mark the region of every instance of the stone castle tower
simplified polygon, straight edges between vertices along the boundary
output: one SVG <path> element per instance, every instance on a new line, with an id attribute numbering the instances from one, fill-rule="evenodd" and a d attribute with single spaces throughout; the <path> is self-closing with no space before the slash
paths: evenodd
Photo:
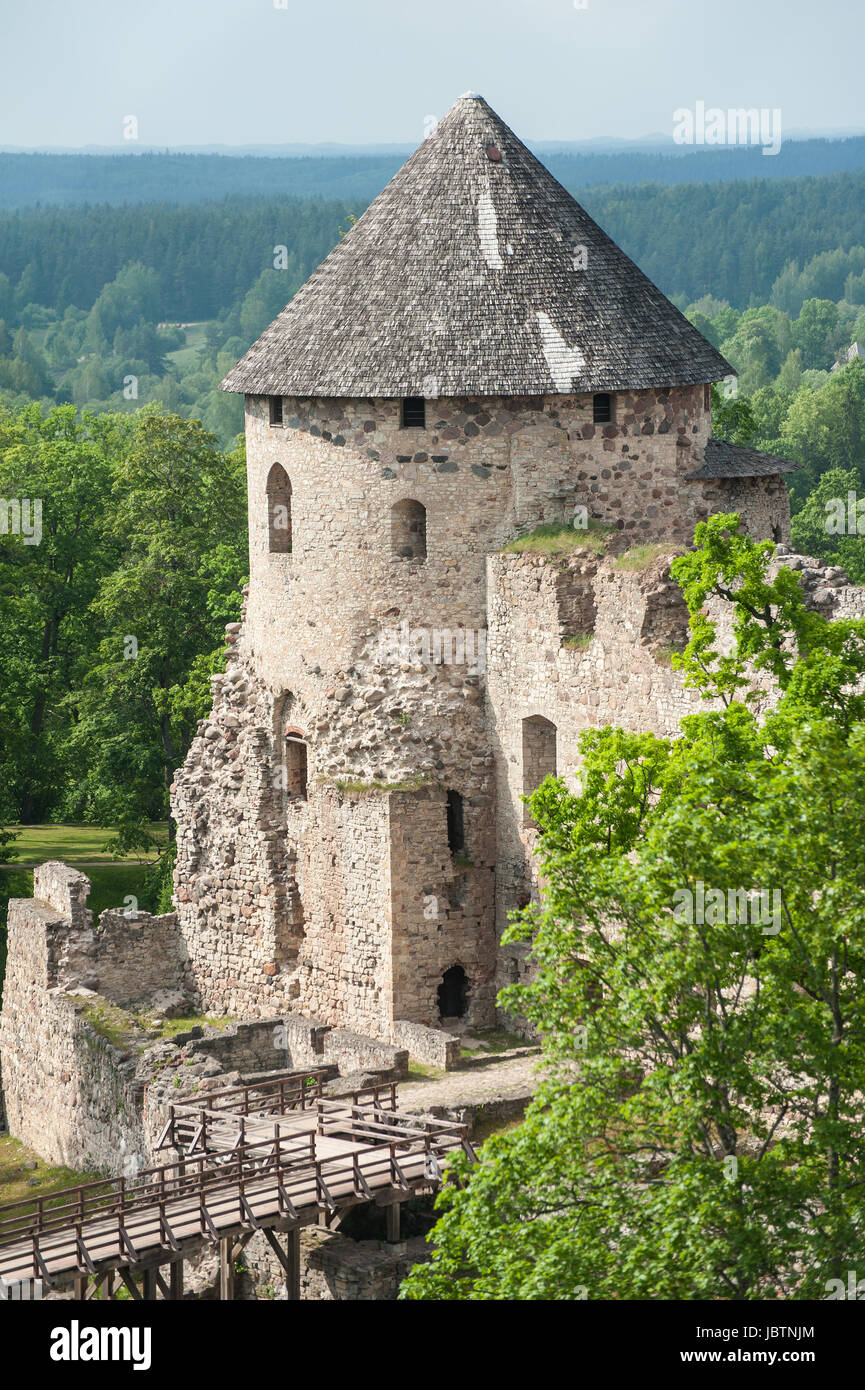
<path id="1" fill-rule="evenodd" d="M 202 1007 L 262 1017 L 292 1011 L 404 1045 L 455 1013 L 477 1027 L 493 1022 L 497 989 L 522 970 L 519 950 L 498 945 L 507 914 L 537 891 L 531 859 L 535 834 L 521 797 L 553 770 L 572 779 L 580 730 L 611 721 L 668 732 L 692 703 L 662 653 L 680 637 L 686 617 L 667 562 L 710 512 L 739 510 L 755 535 L 788 538 L 787 461 L 711 440 L 709 384 L 731 374 L 731 367 L 583 211 L 481 98 L 463 96 L 222 383 L 246 397 L 251 575 L 243 623 L 228 630 L 228 672 L 214 680 L 214 704 L 173 787 L 178 836 L 175 901 Z M 542 524 L 576 520 L 610 528 L 606 555 L 590 543 L 557 558 L 503 547 Z M 638 543 L 661 542 L 643 569 L 616 564 L 616 554 Z"/>

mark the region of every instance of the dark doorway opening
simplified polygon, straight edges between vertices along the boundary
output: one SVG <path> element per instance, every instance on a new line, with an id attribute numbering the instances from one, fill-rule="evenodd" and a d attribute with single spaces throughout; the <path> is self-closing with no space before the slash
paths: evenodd
<path id="1" fill-rule="evenodd" d="M 467 1011 L 468 1001 L 468 983 L 465 971 L 461 965 L 454 965 L 445 972 L 437 992 L 440 1014 L 441 1018 L 463 1017 Z"/>
<path id="2" fill-rule="evenodd" d="M 447 833 L 449 849 L 452 855 L 463 852 L 465 848 L 464 817 L 463 812 L 463 798 L 458 792 L 451 790 L 447 792 Z"/>

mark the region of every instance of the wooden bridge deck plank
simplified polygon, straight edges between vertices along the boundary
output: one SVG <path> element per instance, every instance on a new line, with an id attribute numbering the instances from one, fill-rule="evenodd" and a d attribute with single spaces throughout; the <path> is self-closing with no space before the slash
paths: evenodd
<path id="1" fill-rule="evenodd" d="M 356 1159 L 369 1190 L 379 1193 L 398 1186 L 391 1173 L 389 1146 L 380 1142 L 373 1144 L 315 1135 L 316 1158 L 323 1164 L 322 1176 L 335 1206 L 352 1204 L 357 1200 L 352 1163 L 339 1164 L 339 1159 Z M 126 1213 L 123 1226 L 139 1257 L 145 1261 L 164 1250 L 168 1259 L 170 1251 L 163 1241 L 158 1201 Z M 81 1236 L 95 1268 L 131 1262 L 120 1250 L 117 1218 L 98 1217 L 81 1225 Z M 203 1239 L 198 1194 L 167 1197 L 163 1212 L 178 1245 L 190 1245 Z M 81 1271 L 75 1236 L 67 1229 L 39 1237 L 40 1254 L 50 1275 L 63 1279 Z M 244 1177 L 243 1193 L 256 1221 L 262 1226 L 285 1222 L 274 1175 Z M 240 1201 L 240 1184 L 236 1181 L 232 1186 L 205 1193 L 205 1207 L 217 1233 L 246 1224 Z M 310 1160 L 282 1173 L 285 1188 L 300 1218 L 321 1204 L 314 1168 Z M 27 1240 L 0 1249 L 0 1274 L 6 1283 L 22 1282 L 33 1277 L 32 1242 Z M 398 1165 L 408 1181 L 415 1184 L 425 1179 L 425 1152 L 402 1151 L 397 1154 Z M 437 1153 L 459 1147 L 458 1139 L 437 1136 Z M 300 1123 L 284 1126 L 289 1129 L 309 1129 L 309 1112 L 300 1112 Z"/>

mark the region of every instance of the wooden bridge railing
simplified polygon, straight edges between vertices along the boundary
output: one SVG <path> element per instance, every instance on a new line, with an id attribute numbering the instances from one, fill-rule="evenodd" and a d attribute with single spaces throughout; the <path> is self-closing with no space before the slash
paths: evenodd
<path id="1" fill-rule="evenodd" d="M 309 1086 L 304 1087 L 305 1095 L 298 1101 L 296 1090 L 280 1088 L 282 1081 L 264 1084 L 271 1086 L 270 1093 L 261 1098 L 261 1087 L 245 1086 L 223 1092 L 209 1093 L 189 1101 L 168 1104 L 169 1117 L 156 1143 L 156 1149 L 171 1147 L 184 1150 L 188 1153 L 207 1150 L 215 1136 L 224 1141 L 226 1127 L 234 1124 L 241 1137 L 245 1138 L 243 1119 L 274 1117 L 295 1112 L 325 1106 L 344 1115 L 349 1107 L 348 1098 L 328 1099 L 321 1095 L 321 1073 L 314 1073 L 319 1083 L 316 1092 Z M 396 1083 L 385 1083 L 351 1092 L 351 1113 L 361 1120 L 370 1110 L 397 1112 Z M 237 1096 L 239 1105 L 235 1108 L 228 1104 L 213 1105 L 213 1100 Z M 317 1133 L 329 1132 L 319 1123 Z"/>
<path id="2" fill-rule="evenodd" d="M 104 1215 L 125 1215 L 211 1187 L 216 1188 L 244 1176 L 260 1175 L 275 1167 L 281 1171 L 300 1161 L 306 1169 L 315 1158 L 314 1133 L 241 1143 L 234 1149 L 143 1170 L 132 1178 L 122 1177 L 93 1182 L 63 1189 L 51 1194 L 0 1206 L 0 1250 L 24 1237 L 77 1226 Z"/>
<path id="3" fill-rule="evenodd" d="M 210 1110 L 228 1110 L 234 1113 L 248 1114 L 252 1110 L 259 1112 L 275 1107 L 282 1113 L 306 1108 L 323 1095 L 323 1084 L 332 1074 L 332 1069 L 322 1068 L 299 1072 L 288 1072 L 250 1084 L 205 1092 L 184 1102 L 185 1106 L 205 1106 Z"/>
<path id="4" fill-rule="evenodd" d="M 277 1210 L 263 1222 L 298 1220 L 299 1210 L 310 1206 L 329 1211 L 356 1200 L 369 1200 L 375 1188 L 391 1185 L 409 1191 L 414 1183 L 441 1181 L 443 1160 L 458 1146 L 471 1151 L 463 1124 L 413 1119 L 413 1123 L 401 1127 L 376 1120 L 379 1131 L 374 1148 L 316 1160 L 314 1133 L 242 1144 L 227 1153 L 205 1155 L 143 1172 L 131 1181 L 123 1178 L 77 1186 L 33 1202 L 19 1202 L 0 1207 L 0 1272 L 21 1271 L 21 1244 L 29 1240 L 32 1277 L 52 1283 L 47 1261 L 68 1256 L 71 1244 L 75 1253 L 74 1267 L 90 1273 L 97 1272 L 88 1245 L 113 1248 L 116 1254 L 97 1256 L 101 1262 L 134 1262 L 140 1257 L 135 1241 L 180 1250 L 179 1241 L 171 1222 L 195 1223 L 193 1235 L 186 1231 L 181 1240 L 219 1237 L 215 1219 L 224 1226 L 226 1220 L 252 1230 L 260 1228 L 253 1203 L 277 1199 Z M 404 1164 L 423 1158 L 421 1171 L 407 1173 Z"/>

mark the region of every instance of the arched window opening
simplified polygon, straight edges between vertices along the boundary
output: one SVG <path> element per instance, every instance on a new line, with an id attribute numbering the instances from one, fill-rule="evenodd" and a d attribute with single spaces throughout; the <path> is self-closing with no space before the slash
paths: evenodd
<path id="1" fill-rule="evenodd" d="M 522 721 L 523 795 L 530 796 L 547 777 L 557 775 L 557 730 L 555 724 L 541 716 L 532 716 Z M 534 823 L 529 806 L 524 803 L 524 825 L 531 827 Z"/>
<path id="2" fill-rule="evenodd" d="M 465 848 L 464 818 L 463 809 L 463 797 L 457 792 L 450 789 L 447 793 L 447 832 L 449 849 L 452 855 L 464 852 Z"/>
<path id="3" fill-rule="evenodd" d="M 593 400 L 593 420 L 595 424 L 611 423 L 613 419 L 613 415 L 612 396 L 608 393 L 599 393 L 594 395 Z"/>
<path id="4" fill-rule="evenodd" d="M 392 553 L 394 557 L 418 560 L 425 560 L 427 553 L 426 518 L 426 508 L 418 501 L 411 499 L 404 499 L 394 505 L 391 511 L 391 531 Z"/>
<path id="5" fill-rule="evenodd" d="M 307 800 L 307 779 L 308 775 L 307 754 L 307 745 L 301 736 L 293 730 L 285 730 L 284 755 L 285 785 L 287 797 L 294 800 Z"/>
<path id="6" fill-rule="evenodd" d="M 290 553 L 292 549 L 292 518 L 291 511 L 292 489 L 288 476 L 281 464 L 275 463 L 268 476 L 266 491 L 267 496 L 269 551 L 273 553 Z"/>
<path id="7" fill-rule="evenodd" d="M 460 1018 L 465 1015 L 468 1005 L 468 982 L 464 968 L 460 965 L 454 965 L 444 972 L 441 983 L 438 987 L 437 994 L 440 1016 L 442 1020 L 449 1018 Z"/>

